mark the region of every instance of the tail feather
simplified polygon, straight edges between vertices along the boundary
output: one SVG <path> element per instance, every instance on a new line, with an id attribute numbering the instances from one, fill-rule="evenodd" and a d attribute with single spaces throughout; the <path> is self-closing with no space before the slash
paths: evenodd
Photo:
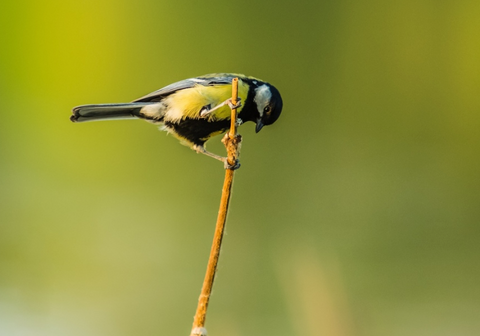
<path id="1" fill-rule="evenodd" d="M 73 122 L 77 122 L 94 121 L 110 119 L 130 119 L 134 118 L 140 114 L 140 110 L 144 107 L 153 103 L 147 102 L 149 103 L 130 103 L 108 104 L 87 105 L 83 105 L 73 108 L 73 113 L 70 119 Z"/>

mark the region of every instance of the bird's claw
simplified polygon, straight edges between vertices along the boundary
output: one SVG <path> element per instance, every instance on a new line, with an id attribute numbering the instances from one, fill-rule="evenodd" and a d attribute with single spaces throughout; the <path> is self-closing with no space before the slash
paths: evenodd
<path id="1" fill-rule="evenodd" d="M 224 161 L 224 168 L 226 169 L 237 170 L 241 165 L 238 159 L 235 160 L 235 164 L 234 165 L 230 165 L 227 158 L 225 158 Z"/>
<path id="2" fill-rule="evenodd" d="M 239 96 L 237 99 L 237 103 L 235 104 L 234 105 L 231 98 L 227 100 L 227 102 L 228 106 L 232 109 L 234 109 L 238 108 L 242 106 L 241 99 Z"/>
<path id="3" fill-rule="evenodd" d="M 226 105 L 227 105 L 232 109 L 238 108 L 242 106 L 241 102 L 241 98 L 237 98 L 237 104 L 233 104 L 231 98 L 228 99 L 222 103 L 212 108 L 210 104 L 205 106 L 201 109 L 199 114 L 201 118 L 204 118 L 211 114 L 214 111 Z"/>

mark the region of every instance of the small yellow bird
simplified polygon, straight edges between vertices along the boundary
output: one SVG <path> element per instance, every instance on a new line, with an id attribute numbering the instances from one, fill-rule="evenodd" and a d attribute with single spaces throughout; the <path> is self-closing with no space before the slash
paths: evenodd
<path id="1" fill-rule="evenodd" d="M 161 128 L 179 138 L 182 143 L 197 151 L 224 162 L 226 168 L 230 168 L 225 158 L 209 152 L 205 148 L 205 142 L 216 135 L 226 132 L 230 126 L 231 112 L 230 108 L 234 107 L 231 102 L 232 78 L 238 77 L 238 95 L 240 102 L 237 106 L 238 117 L 237 124 L 251 121 L 256 123 L 256 132 L 260 131 L 264 125 L 273 124 L 281 114 L 283 103 L 279 91 L 272 85 L 259 79 L 238 74 L 224 73 L 218 73 L 187 79 L 174 83 L 129 103 L 83 105 L 75 107 L 70 119 L 74 122 L 79 122 L 112 119 L 121 119 L 140 118 L 161 126 Z"/>

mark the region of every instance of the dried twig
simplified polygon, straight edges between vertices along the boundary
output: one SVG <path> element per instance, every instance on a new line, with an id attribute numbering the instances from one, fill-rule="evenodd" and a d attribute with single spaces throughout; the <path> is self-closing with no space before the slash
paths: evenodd
<path id="1" fill-rule="evenodd" d="M 234 174 L 234 168 L 226 169 L 219 211 L 211 250 L 206 273 L 193 324 L 191 336 L 206 336 L 207 334 L 205 327 L 206 314 L 218 263 L 223 235 L 225 227 Z M 230 165 L 234 166 L 239 156 L 239 149 L 241 141 L 241 136 L 236 133 L 237 112 L 235 107 L 232 111 L 230 131 L 225 136 L 222 141 L 227 149 L 227 160 Z M 238 93 L 238 78 L 232 79 L 232 101 L 233 105 L 237 105 Z"/>

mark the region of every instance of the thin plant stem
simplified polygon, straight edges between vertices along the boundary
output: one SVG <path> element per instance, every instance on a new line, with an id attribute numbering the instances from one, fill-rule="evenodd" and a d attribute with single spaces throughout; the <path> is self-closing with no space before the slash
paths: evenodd
<path id="1" fill-rule="evenodd" d="M 206 315 L 209 301 L 217 268 L 226 221 L 235 169 L 230 168 L 225 170 L 225 177 L 215 231 L 212 246 L 205 276 L 197 308 L 191 333 L 191 336 L 206 336 L 207 332 L 205 326 Z M 237 108 L 232 109 L 230 130 L 225 136 L 222 141 L 227 149 L 227 161 L 232 167 L 238 158 L 239 154 L 239 148 L 241 141 L 241 137 L 236 132 Z M 237 105 L 238 95 L 238 78 L 232 79 L 232 101 L 233 105 Z"/>

